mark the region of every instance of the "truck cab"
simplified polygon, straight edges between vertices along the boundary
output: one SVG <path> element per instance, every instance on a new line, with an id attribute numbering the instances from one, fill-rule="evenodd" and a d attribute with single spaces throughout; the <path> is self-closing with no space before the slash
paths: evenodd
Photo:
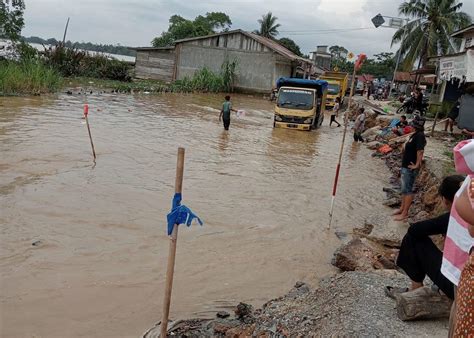
<path id="1" fill-rule="evenodd" d="M 318 80 L 310 80 L 295 78 L 280 78 L 277 82 L 278 93 L 276 103 L 274 115 L 274 128 L 284 128 L 309 131 L 317 128 L 322 124 L 324 117 L 324 109 L 326 102 L 326 93 L 328 85 L 326 81 Z"/>
<path id="2" fill-rule="evenodd" d="M 346 91 L 348 87 L 348 82 L 349 77 L 347 73 L 341 72 L 331 72 L 327 71 L 329 72 L 325 72 L 321 79 L 328 82 L 328 90 L 327 95 L 326 108 L 330 108 L 334 107 L 337 96 L 341 98 L 341 102 L 343 102 Z"/>

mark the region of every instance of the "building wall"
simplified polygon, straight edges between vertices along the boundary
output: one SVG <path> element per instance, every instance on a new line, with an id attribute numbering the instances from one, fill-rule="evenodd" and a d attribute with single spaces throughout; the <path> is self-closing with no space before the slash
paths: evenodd
<path id="1" fill-rule="evenodd" d="M 314 54 L 313 56 L 313 60 L 316 66 L 317 66 L 324 69 L 330 69 L 331 63 L 331 57 L 330 55 L 326 55 Z"/>
<path id="2" fill-rule="evenodd" d="M 205 39 L 201 39 L 187 42 L 184 42 L 185 44 L 190 45 L 206 47 L 219 47 L 223 48 L 243 50 L 247 51 L 266 52 L 273 52 L 269 48 L 255 40 L 243 34 L 239 33 L 230 34 L 220 35 Z"/>
<path id="3" fill-rule="evenodd" d="M 237 60 L 236 78 L 234 83 L 234 87 L 241 90 L 263 92 L 270 91 L 278 78 L 283 76 L 287 77 L 293 75 L 294 71 L 290 60 L 278 54 L 259 42 L 241 33 L 222 35 L 209 38 L 178 43 L 173 50 L 137 50 L 135 74 L 136 78 L 154 79 L 169 82 L 175 79 L 182 79 L 187 76 L 192 77 L 195 72 L 205 67 L 214 72 L 220 72 L 222 63 L 227 59 L 231 61 Z"/>
<path id="4" fill-rule="evenodd" d="M 292 68 L 289 60 L 280 59 L 274 52 L 252 52 L 240 50 L 201 46 L 183 43 L 179 47 L 179 52 L 177 72 L 177 78 L 182 79 L 187 76 L 192 77 L 195 72 L 205 67 L 215 72 L 219 72 L 222 64 L 227 58 L 231 61 L 237 59 L 237 66 L 235 82 L 234 83 L 236 89 L 266 92 L 270 91 L 279 77 L 284 76 L 291 76 Z"/>
<path id="5" fill-rule="evenodd" d="M 175 52 L 172 48 L 171 50 L 138 50 L 136 56 L 135 77 L 143 79 L 153 79 L 168 82 L 173 81 L 173 77 L 175 65 Z"/>
<path id="6" fill-rule="evenodd" d="M 466 49 L 470 47 L 474 46 L 474 32 L 469 32 L 467 33 L 466 33 L 462 40 L 461 46 L 460 48 L 460 52 L 462 52 Z"/>

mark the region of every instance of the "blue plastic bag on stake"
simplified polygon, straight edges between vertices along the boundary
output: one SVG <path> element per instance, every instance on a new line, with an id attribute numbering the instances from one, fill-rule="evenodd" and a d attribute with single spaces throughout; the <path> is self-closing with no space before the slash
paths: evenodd
<path id="1" fill-rule="evenodd" d="M 176 193 L 173 198 L 171 212 L 167 216 L 167 220 L 168 224 L 167 229 L 168 236 L 170 236 L 172 233 L 174 225 L 185 224 L 189 227 L 192 223 L 195 218 L 202 227 L 203 223 L 199 217 L 195 214 L 189 208 L 184 205 L 181 205 L 182 195 L 181 193 Z"/>

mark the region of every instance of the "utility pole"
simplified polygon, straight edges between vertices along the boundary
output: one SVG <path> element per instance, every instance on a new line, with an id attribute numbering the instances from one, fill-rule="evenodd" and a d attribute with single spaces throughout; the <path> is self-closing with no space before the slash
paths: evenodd
<path id="1" fill-rule="evenodd" d="M 407 33 L 407 28 L 409 21 L 408 19 L 399 18 L 397 17 L 383 16 L 379 14 L 372 19 L 373 24 L 377 28 L 381 26 L 383 27 L 398 28 L 398 29 L 402 28 L 403 22 L 406 21 L 405 25 L 403 26 L 403 30 L 400 47 L 397 54 L 397 59 L 394 71 L 392 80 L 390 84 L 389 91 L 389 96 L 391 96 L 393 87 L 395 80 L 395 76 L 398 70 L 399 65 L 401 58 L 401 52 Z M 391 19 L 388 26 L 382 26 L 385 22 L 385 18 Z"/>
<path id="2" fill-rule="evenodd" d="M 68 17 L 64 32 L 62 43 L 63 47 L 65 44 L 66 37 L 69 21 L 70 21 L 70 17 Z"/>

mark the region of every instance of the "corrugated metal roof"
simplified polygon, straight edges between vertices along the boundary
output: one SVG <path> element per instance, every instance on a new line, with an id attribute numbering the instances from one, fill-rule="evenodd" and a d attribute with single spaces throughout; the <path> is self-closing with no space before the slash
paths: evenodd
<path id="1" fill-rule="evenodd" d="M 127 49 L 139 51 L 142 50 L 171 50 L 175 48 L 174 46 L 169 46 L 165 47 L 138 47 L 132 48 L 134 47 L 130 47 Z"/>
<path id="2" fill-rule="evenodd" d="M 472 24 L 470 25 L 452 33 L 451 36 L 456 38 L 463 37 L 464 34 L 469 32 L 474 31 L 474 24 Z"/>
<path id="3" fill-rule="evenodd" d="M 415 75 L 410 74 L 410 72 L 396 72 L 395 75 L 395 82 L 414 82 L 415 80 Z M 421 76 L 421 81 L 419 81 L 423 84 L 433 84 L 435 79 L 434 77 L 430 77 L 426 78 L 423 76 Z"/>
<path id="4" fill-rule="evenodd" d="M 358 78 L 360 81 L 367 82 L 373 81 L 376 78 L 372 75 L 368 74 L 361 74 L 363 75 L 359 75 Z"/>
<path id="5" fill-rule="evenodd" d="M 250 37 L 264 45 L 270 49 L 287 58 L 293 61 L 298 60 L 307 63 L 312 63 L 312 61 L 308 59 L 303 58 L 295 54 L 280 44 L 276 41 L 253 33 L 242 31 L 241 31 L 243 34 Z"/>

